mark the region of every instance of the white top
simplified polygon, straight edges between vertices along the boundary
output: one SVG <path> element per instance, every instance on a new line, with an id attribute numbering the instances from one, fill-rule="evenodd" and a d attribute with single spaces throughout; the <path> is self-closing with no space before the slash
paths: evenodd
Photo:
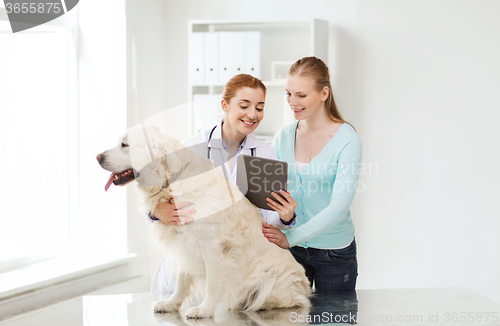
<path id="1" fill-rule="evenodd" d="M 228 160 L 229 153 L 224 150 L 221 132 L 221 124 L 219 124 L 214 128 L 200 132 L 191 137 L 185 139 L 181 142 L 186 146 L 188 146 L 202 156 L 210 158 L 213 161 L 218 165 L 223 161 L 230 180 L 234 184 L 236 184 L 236 169 L 235 167 L 231 173 L 231 168 L 227 162 Z M 272 146 L 269 145 L 256 139 L 254 135 L 251 134 L 247 135 L 242 148 L 239 154 L 252 155 L 252 149 L 255 149 L 255 156 L 260 157 L 273 159 L 277 160 L 277 157 Z M 209 143 L 208 143 L 211 131 L 213 130 L 212 136 Z M 201 144 L 205 143 L 205 146 L 192 146 L 194 145 Z"/>
<path id="2" fill-rule="evenodd" d="M 295 161 L 297 168 L 300 174 L 301 171 L 302 173 L 302 171 L 307 164 L 308 163 L 306 163 Z"/>

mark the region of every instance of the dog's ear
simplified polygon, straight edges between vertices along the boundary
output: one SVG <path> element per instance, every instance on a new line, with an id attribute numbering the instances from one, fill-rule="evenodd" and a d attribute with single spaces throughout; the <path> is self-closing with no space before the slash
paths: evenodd
<path id="1" fill-rule="evenodd" d="M 168 137 L 160 140 L 157 145 L 157 150 L 160 150 L 162 153 L 159 155 L 163 155 L 165 159 L 165 163 L 167 171 L 175 173 L 181 170 L 182 166 L 182 161 L 180 157 L 184 148 L 180 142 L 172 138 Z"/>
<path id="2" fill-rule="evenodd" d="M 165 156 L 165 162 L 167 171 L 174 172 L 179 172 L 182 167 L 182 163 L 178 156 L 179 153 L 173 152 L 171 153 L 166 153 Z"/>

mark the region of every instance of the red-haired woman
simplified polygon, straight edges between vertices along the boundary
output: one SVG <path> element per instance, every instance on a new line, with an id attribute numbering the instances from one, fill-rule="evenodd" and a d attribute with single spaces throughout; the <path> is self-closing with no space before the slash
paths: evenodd
<path id="1" fill-rule="evenodd" d="M 196 144 L 205 144 L 205 146 L 195 146 L 203 151 L 201 154 L 215 161 L 222 156 L 226 175 L 231 182 L 236 183 L 236 158 L 239 154 L 243 154 L 267 158 L 276 159 L 276 155 L 272 147 L 256 139 L 252 134 L 264 117 L 264 111 L 266 88 L 260 80 L 250 75 L 241 74 L 233 77 L 225 84 L 221 106 L 224 113 L 224 118 L 219 124 L 188 139 L 183 141 L 184 145 L 192 147 Z M 269 207 L 276 210 L 260 210 L 265 222 L 279 229 L 287 229 L 292 227 L 295 223 L 294 209 L 296 204 L 291 196 L 283 190 L 281 194 L 289 201 L 283 200 L 279 195 L 273 195 L 284 205 L 273 205 Z M 196 207 L 188 207 L 193 203 L 185 202 L 172 204 L 168 201 L 172 198 L 167 198 L 166 202 L 158 204 L 150 218 L 168 224 L 182 224 L 193 220 L 189 215 L 195 212 Z M 163 300 L 169 297 L 175 289 L 175 277 L 172 273 L 174 269 L 171 265 L 175 262 L 170 258 L 164 255 L 157 269 L 152 283 L 151 292 L 155 300 Z"/>

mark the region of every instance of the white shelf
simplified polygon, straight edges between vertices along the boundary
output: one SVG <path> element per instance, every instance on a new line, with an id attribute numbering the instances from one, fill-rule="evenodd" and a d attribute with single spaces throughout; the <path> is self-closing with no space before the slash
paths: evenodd
<path id="1" fill-rule="evenodd" d="M 309 24 L 315 19 L 304 19 L 302 20 L 257 20 L 253 21 L 243 20 L 192 20 L 188 22 L 192 25 L 246 25 L 255 24 L 262 25 L 266 24 L 270 25 L 289 24 Z"/>
<path id="2" fill-rule="evenodd" d="M 324 20 L 312 19 L 308 20 L 247 21 L 233 20 L 193 20 L 188 23 L 188 35 L 191 39 L 192 34 L 206 32 L 239 31 L 257 31 L 261 33 L 260 76 L 255 76 L 261 79 L 267 88 L 265 111 L 265 118 L 255 132 L 256 134 L 273 136 L 276 131 L 289 122 L 292 114 L 285 101 L 285 88 L 286 82 L 282 80 L 272 80 L 272 73 L 271 63 L 278 61 L 293 62 L 305 56 L 316 56 L 327 63 L 328 35 L 328 22 Z M 220 94 L 224 85 L 222 82 L 208 83 L 197 82 L 188 84 L 188 101 L 193 101 L 193 96 L 197 94 Z M 192 107 L 190 113 L 193 119 L 196 113 Z M 194 133 L 194 123 L 190 131 Z"/>
<path id="3" fill-rule="evenodd" d="M 224 85 L 224 83 L 220 83 L 216 82 L 218 83 L 195 83 L 191 84 L 191 87 L 223 87 Z M 281 81 L 262 81 L 266 87 L 271 86 L 283 86 L 283 88 L 286 84 L 286 81 L 282 80 L 284 81 L 279 80 Z"/>

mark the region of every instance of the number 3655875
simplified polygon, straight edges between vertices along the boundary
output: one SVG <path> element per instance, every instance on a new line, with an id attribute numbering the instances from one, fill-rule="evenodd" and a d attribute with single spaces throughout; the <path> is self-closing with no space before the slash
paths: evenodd
<path id="1" fill-rule="evenodd" d="M 34 13 L 57 14 L 61 12 L 61 4 L 59 3 L 11 3 L 5 2 L 5 6 L 7 13 Z"/>

